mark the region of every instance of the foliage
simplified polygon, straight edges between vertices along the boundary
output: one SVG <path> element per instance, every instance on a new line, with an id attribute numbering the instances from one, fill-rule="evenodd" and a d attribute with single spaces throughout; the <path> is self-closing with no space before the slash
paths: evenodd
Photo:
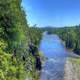
<path id="1" fill-rule="evenodd" d="M 7 47 L 5 42 L 1 40 L 0 43 L 0 47 L 1 45 L 0 50 L 0 79 L 3 80 L 23 80 L 24 77 L 25 79 L 24 73 L 26 73 L 24 69 L 24 67 L 23 63 L 19 62 L 19 60 L 14 57 L 12 60 L 12 54 L 6 53 L 5 54 L 4 48 L 6 48 Z"/>
<path id="2" fill-rule="evenodd" d="M 41 35 L 41 34 L 38 29 L 34 28 L 29 28 L 26 20 L 26 16 L 24 11 L 22 7 L 21 6 L 21 1 L 23 0 L 0 0 L 0 80 L 25 80 L 26 76 L 29 76 L 33 78 L 33 80 L 35 80 L 36 77 L 35 78 L 33 77 L 37 75 L 36 74 L 36 70 L 35 65 L 36 61 L 36 57 L 32 55 L 32 52 L 29 52 L 30 46 L 29 48 L 29 44 L 30 42 L 36 46 L 37 46 L 37 48 L 34 49 L 34 53 L 38 54 L 38 47 L 40 41 Z M 39 34 L 39 38 L 38 36 Z M 34 76 L 32 75 L 34 74 Z"/>

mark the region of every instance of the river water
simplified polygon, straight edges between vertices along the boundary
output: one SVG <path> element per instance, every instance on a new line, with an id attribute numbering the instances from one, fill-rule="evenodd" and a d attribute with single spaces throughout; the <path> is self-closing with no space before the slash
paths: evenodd
<path id="1" fill-rule="evenodd" d="M 40 52 L 41 50 L 48 59 L 43 66 L 41 73 L 41 75 L 40 80 L 64 80 L 64 66 L 66 61 L 67 53 L 67 52 L 59 37 L 57 35 L 53 35 L 45 34 L 44 32 L 43 37 L 41 41 L 40 48 Z"/>

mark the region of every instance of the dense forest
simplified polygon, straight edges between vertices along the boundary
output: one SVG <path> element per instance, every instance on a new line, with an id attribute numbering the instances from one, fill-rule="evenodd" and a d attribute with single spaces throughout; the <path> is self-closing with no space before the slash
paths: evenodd
<path id="1" fill-rule="evenodd" d="M 70 26 L 72 27 L 69 26 L 61 28 L 57 28 L 49 27 L 41 28 L 42 31 L 45 32 L 43 31 L 48 31 L 48 34 L 57 34 L 63 41 L 66 48 L 70 50 L 79 55 L 80 55 L 80 44 L 79 46 L 80 42 L 80 25 L 76 25 L 78 26 Z"/>
<path id="2" fill-rule="evenodd" d="M 34 80 L 36 80 L 38 78 L 38 74 L 37 72 L 39 71 L 36 71 L 41 69 L 41 61 L 38 61 L 39 62 L 37 66 L 37 57 L 38 58 L 40 58 L 40 55 L 38 49 L 39 41 L 40 43 L 41 34 L 40 30 L 35 28 L 29 28 L 29 24 L 28 26 L 25 13 L 24 11 L 22 6 L 21 8 L 21 4 L 22 0 L 0 0 L 0 80 L 24 80 L 29 77 L 33 79 Z"/>

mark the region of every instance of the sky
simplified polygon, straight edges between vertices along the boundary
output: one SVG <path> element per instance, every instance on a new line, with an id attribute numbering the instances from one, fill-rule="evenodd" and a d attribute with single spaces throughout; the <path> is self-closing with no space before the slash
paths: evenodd
<path id="1" fill-rule="evenodd" d="M 28 23 L 28 24 L 32 26 L 32 25 L 37 24 L 37 26 L 41 27 L 50 26 L 56 27 L 71 26 L 80 24 L 80 0 L 22 0 L 22 5 L 25 11 L 27 16 L 26 16 Z"/>

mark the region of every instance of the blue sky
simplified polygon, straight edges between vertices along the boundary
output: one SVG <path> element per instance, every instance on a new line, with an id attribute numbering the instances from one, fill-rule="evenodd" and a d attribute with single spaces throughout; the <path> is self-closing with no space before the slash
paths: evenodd
<path id="1" fill-rule="evenodd" d="M 67 26 L 76 25 L 80 24 L 80 0 L 23 0 L 22 5 L 23 6 L 25 11 L 27 15 L 27 19 L 29 24 L 32 25 L 36 24 L 40 27 L 50 26 L 59 27 Z"/>

